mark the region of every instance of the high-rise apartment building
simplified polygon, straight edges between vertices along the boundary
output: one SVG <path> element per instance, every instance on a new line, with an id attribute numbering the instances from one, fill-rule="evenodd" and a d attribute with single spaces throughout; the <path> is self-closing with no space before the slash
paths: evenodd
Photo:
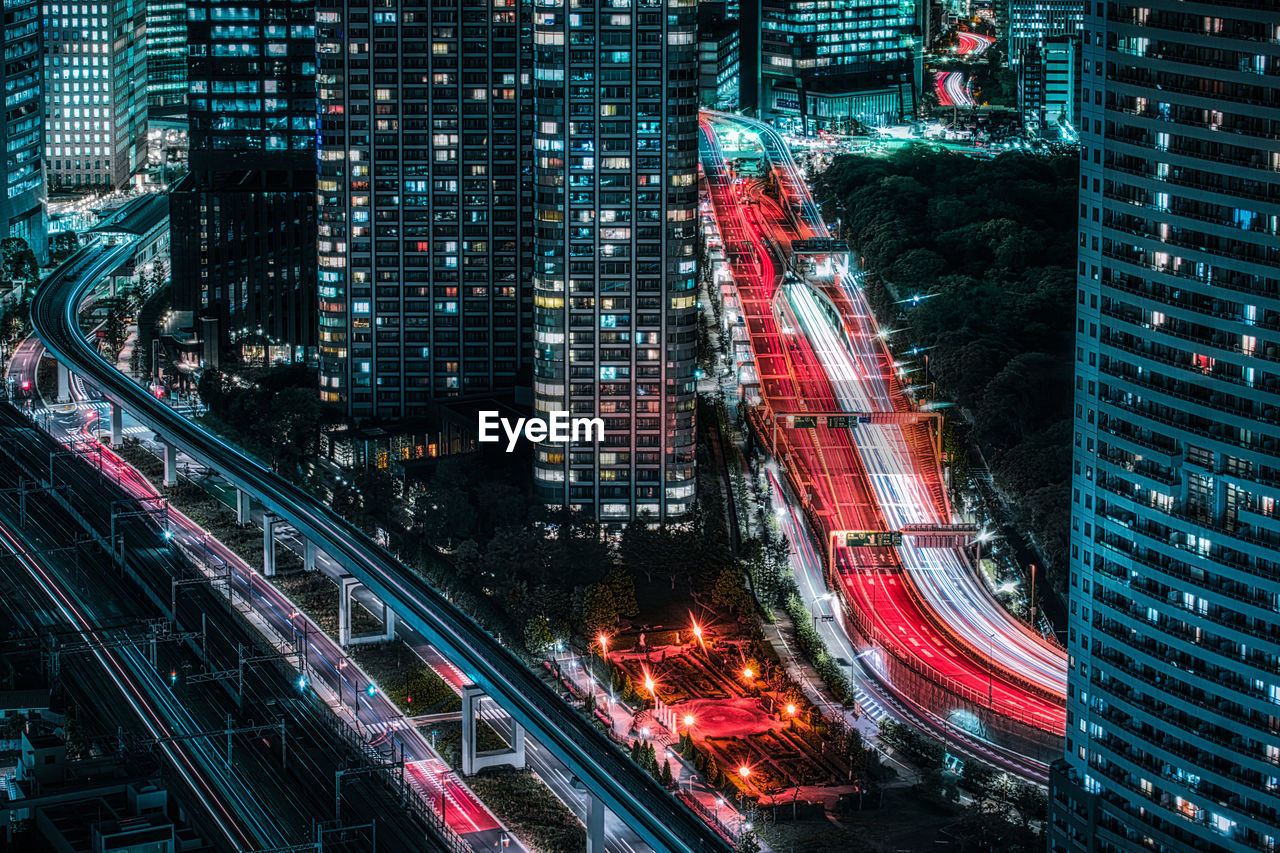
<path id="1" fill-rule="evenodd" d="M 320 120 L 319 235 L 319 346 L 322 397 L 360 420 L 422 417 L 431 401 L 512 389 L 523 361 L 529 264 L 530 112 L 523 103 L 530 80 L 528 35 L 517 0 L 431 2 L 416 0 L 376 3 L 365 0 L 319 0 L 317 6 Z"/>
<path id="2" fill-rule="evenodd" d="M 1017 65 L 1021 62 L 1024 51 L 1033 46 L 1041 46 L 1047 38 L 1065 35 L 1077 35 L 1080 31 L 1086 0 L 1007 0 L 1008 20 L 1006 30 L 1008 54 L 1011 64 Z"/>
<path id="3" fill-rule="evenodd" d="M 741 74 L 739 59 L 740 31 L 737 21 L 724 18 L 724 4 L 700 3 L 698 28 L 699 102 L 701 106 L 724 110 L 736 109 L 739 102 L 739 81 Z"/>
<path id="4" fill-rule="evenodd" d="M 187 67 L 187 0 L 146 0 L 147 97 L 149 107 L 177 106 L 185 103 L 187 91 L 186 75 Z"/>
<path id="5" fill-rule="evenodd" d="M 1280 9 L 1275 2 L 1239 4 L 1150 1 L 1089 3 L 1083 33 L 1079 257 L 1070 583 L 1068 723 L 1065 760 L 1053 767 L 1050 830 L 1053 851 L 1275 851 L 1280 843 L 1280 64 Z"/>
<path id="6" fill-rule="evenodd" d="M 866 124 L 880 125 L 914 115 L 922 76 L 922 45 L 918 0 L 745 0 L 741 6 L 742 108 L 792 129 L 810 131 L 853 119 Z"/>
<path id="7" fill-rule="evenodd" d="M 43 158 L 43 125 L 44 115 L 40 22 L 40 6 L 38 0 L 15 0 L 5 4 L 3 11 L 3 32 L 0 37 L 4 58 L 2 79 L 4 96 L 3 108 L 0 112 L 0 142 L 4 147 L 4 192 L 0 194 L 0 238 L 13 237 L 25 239 L 38 258 L 43 260 L 47 254 Z"/>
<path id="8" fill-rule="evenodd" d="M 316 342 L 316 77 L 314 0 L 240 0 L 233 5 L 216 0 L 188 0 L 190 47 L 188 62 L 189 172 L 174 189 L 171 201 L 174 304 L 177 309 L 197 311 L 206 321 L 203 332 L 238 358 L 256 361 L 300 360 L 314 354 Z"/>
<path id="9" fill-rule="evenodd" d="M 50 187 L 106 189 L 122 187 L 145 161 L 147 121 L 145 6 L 144 0 L 67 0 L 43 3 L 45 126 L 45 168 Z"/>
<path id="10" fill-rule="evenodd" d="M 1080 106 L 1079 65 L 1080 44 L 1078 36 L 1055 36 L 1047 38 L 1039 45 L 1033 45 L 1025 49 L 1017 71 L 1019 113 L 1027 133 L 1051 139 L 1075 140 Z"/>
<path id="11" fill-rule="evenodd" d="M 656 521 L 684 516 L 693 502 L 696 329 L 697 115 L 696 3 L 692 0 L 634 0 L 628 3 L 577 0 L 563 5 L 538 4 L 533 13 L 534 392 L 536 416 L 566 410 L 574 417 L 602 417 L 606 428 L 600 444 L 539 444 L 536 448 L 535 487 L 545 503 L 584 508 L 606 523 L 646 515 Z"/>

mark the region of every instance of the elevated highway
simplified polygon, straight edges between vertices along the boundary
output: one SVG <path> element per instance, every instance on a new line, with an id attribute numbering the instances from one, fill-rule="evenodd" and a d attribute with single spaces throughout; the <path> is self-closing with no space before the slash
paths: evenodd
<path id="1" fill-rule="evenodd" d="M 51 355 L 71 371 L 90 380 L 113 406 L 126 408 L 132 416 L 215 471 L 342 565 L 372 593 L 424 637 L 575 775 L 594 803 L 588 821 L 589 850 L 603 850 L 604 808 L 614 813 L 656 851 L 719 851 L 727 849 L 723 840 L 655 782 L 474 621 L 431 586 L 314 497 L 268 469 L 229 442 L 175 412 L 105 361 L 84 339 L 78 312 L 87 292 L 132 249 L 127 243 L 92 246 L 78 253 L 45 281 L 32 300 L 32 322 Z"/>

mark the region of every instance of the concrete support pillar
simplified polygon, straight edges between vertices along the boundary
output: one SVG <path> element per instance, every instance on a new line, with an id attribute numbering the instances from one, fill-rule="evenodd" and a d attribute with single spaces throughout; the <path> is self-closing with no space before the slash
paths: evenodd
<path id="1" fill-rule="evenodd" d="M 315 543 L 309 539 L 304 539 L 304 571 L 308 572 L 312 572 L 316 570 L 316 555 L 317 549 Z"/>
<path id="2" fill-rule="evenodd" d="M 354 596 L 358 590 L 364 589 L 364 585 L 352 576 L 346 575 L 340 578 L 339 623 L 339 642 L 342 647 L 369 643 L 388 642 L 395 639 L 396 615 L 387 605 L 374 599 L 375 603 L 379 606 L 384 626 L 382 631 L 359 635 L 354 634 L 351 625 L 351 610 Z"/>
<path id="3" fill-rule="evenodd" d="M 110 403 L 110 441 L 112 447 L 120 447 L 122 443 L 122 409 L 117 403 Z"/>
<path id="4" fill-rule="evenodd" d="M 275 544 L 275 527 L 279 520 L 274 514 L 264 511 L 263 516 L 263 576 L 272 578 L 276 573 Z"/>
<path id="5" fill-rule="evenodd" d="M 588 802 L 586 818 L 586 853 L 605 853 L 605 817 L 608 811 L 605 805 L 594 793 L 588 792 Z"/>
<path id="6" fill-rule="evenodd" d="M 241 489 L 237 489 L 236 494 L 236 502 L 237 524 L 248 524 L 251 520 L 251 514 L 252 498 L 248 493 Z"/>
<path id="7" fill-rule="evenodd" d="M 58 361 L 57 368 L 57 402 L 66 402 L 70 400 L 70 374 L 68 368 L 62 363 Z"/>
<path id="8" fill-rule="evenodd" d="M 526 765 L 525 729 L 512 718 L 512 742 L 509 748 L 486 751 L 476 750 L 476 723 L 485 695 L 482 689 L 475 685 L 465 685 L 462 689 L 462 774 L 468 777 L 487 767 L 503 765 L 524 769 Z"/>
<path id="9" fill-rule="evenodd" d="M 359 584 L 352 576 L 342 576 L 340 580 L 339 623 L 339 645 L 344 648 L 351 645 L 352 638 L 350 613 L 351 605 L 351 595 Z"/>
<path id="10" fill-rule="evenodd" d="M 167 442 L 162 442 L 164 467 L 164 474 L 163 485 L 168 487 L 177 485 L 177 449 L 175 445 Z"/>

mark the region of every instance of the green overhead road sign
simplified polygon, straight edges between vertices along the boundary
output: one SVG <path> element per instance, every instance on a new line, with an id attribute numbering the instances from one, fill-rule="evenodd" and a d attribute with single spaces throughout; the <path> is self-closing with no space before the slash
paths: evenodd
<path id="1" fill-rule="evenodd" d="M 854 422 L 854 417 L 847 415 L 786 415 L 787 427 L 795 429 L 810 429 L 818 427 L 820 420 L 829 428 L 850 428 Z"/>
<path id="2" fill-rule="evenodd" d="M 845 547 L 896 547 L 902 545 L 902 533 L 895 531 L 845 531 Z"/>

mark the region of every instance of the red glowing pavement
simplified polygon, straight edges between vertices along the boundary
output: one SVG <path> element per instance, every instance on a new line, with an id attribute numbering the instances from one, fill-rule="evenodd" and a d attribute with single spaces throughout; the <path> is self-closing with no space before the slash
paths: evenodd
<path id="1" fill-rule="evenodd" d="M 1049 673 L 1042 682 L 1022 676 L 1014 666 L 999 665 L 995 649 L 976 649 L 925 601 L 895 548 L 856 548 L 836 551 L 839 586 L 852 606 L 860 631 L 902 664 L 969 701 L 1050 732 L 1063 732 L 1066 717 L 1057 679 L 1065 680 L 1065 658 L 1056 650 L 1045 650 L 1028 632 L 1010 623 L 998 640 L 1041 662 Z M 762 402 L 771 413 L 844 411 L 805 326 L 780 291 L 781 263 L 792 239 L 828 236 L 771 200 L 751 198 L 751 189 L 728 176 L 711 121 L 704 115 L 702 129 L 707 148 L 703 163 L 711 201 L 733 277 L 757 371 Z M 819 427 L 811 429 L 776 429 L 776 451 L 816 530 L 825 537 L 832 530 L 891 530 L 850 430 Z M 929 443 L 923 427 L 906 427 L 902 437 L 914 451 L 917 486 L 933 497 L 932 516 L 949 521 L 950 512 Z M 873 323 L 864 305 L 853 305 L 841 287 L 823 289 L 839 313 L 845 336 L 875 341 Z M 908 406 L 886 350 L 878 345 L 875 359 L 892 394 L 895 411 Z M 778 170 L 784 206 L 799 208 L 803 190 L 793 172 Z"/>
<path id="2" fill-rule="evenodd" d="M 405 763 L 406 779 L 445 819 L 453 829 L 463 835 L 497 829 L 499 825 L 490 813 L 478 803 L 470 791 L 459 783 L 454 773 L 439 759 L 429 758 L 424 760 Z"/>

